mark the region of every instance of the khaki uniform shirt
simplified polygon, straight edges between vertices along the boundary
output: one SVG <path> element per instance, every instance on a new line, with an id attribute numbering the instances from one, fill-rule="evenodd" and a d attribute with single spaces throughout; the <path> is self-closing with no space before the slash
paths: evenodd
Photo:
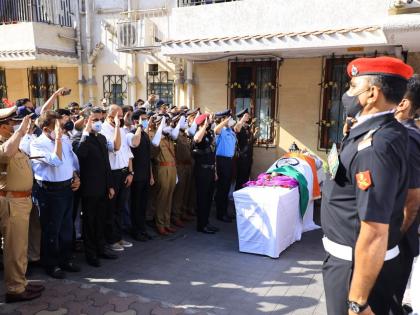
<path id="1" fill-rule="evenodd" d="M 176 158 L 177 164 L 182 165 L 190 165 L 192 162 L 191 148 L 191 144 L 188 138 L 184 132 L 181 132 L 178 137 L 176 144 Z"/>
<path id="2" fill-rule="evenodd" d="M 0 152 L 0 190 L 5 191 L 26 192 L 32 190 L 33 180 L 33 174 L 32 170 L 31 163 L 27 155 L 19 151 L 12 157 L 6 157 L 3 153 L 3 143 L 7 141 L 7 139 L 0 136 L 0 143 L 1 147 Z"/>

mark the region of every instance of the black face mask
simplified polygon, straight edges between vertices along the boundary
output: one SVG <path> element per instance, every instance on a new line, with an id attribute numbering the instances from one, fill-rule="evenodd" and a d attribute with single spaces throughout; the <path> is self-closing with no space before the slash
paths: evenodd
<path id="1" fill-rule="evenodd" d="M 125 119 L 120 119 L 120 127 L 123 127 L 125 125 L 124 120 Z"/>
<path id="2" fill-rule="evenodd" d="M 74 123 L 71 121 L 69 121 L 65 123 L 63 127 L 64 130 L 68 131 L 72 131 L 74 128 Z"/>
<path id="3" fill-rule="evenodd" d="M 345 110 L 345 113 L 346 117 L 350 117 L 354 118 L 362 109 L 363 111 L 363 107 L 360 103 L 358 96 L 369 90 L 366 90 L 354 96 L 348 96 L 347 92 L 343 94 L 342 98 L 342 102 Z"/>

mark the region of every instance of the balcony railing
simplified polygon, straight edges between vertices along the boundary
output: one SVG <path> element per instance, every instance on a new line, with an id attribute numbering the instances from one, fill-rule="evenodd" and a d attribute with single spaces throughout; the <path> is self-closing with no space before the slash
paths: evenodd
<path id="1" fill-rule="evenodd" d="M 201 5 L 213 4 L 218 3 L 230 2 L 237 1 L 241 1 L 239 0 L 178 0 L 178 7 L 194 6 Z"/>
<path id="2" fill-rule="evenodd" d="M 0 24 L 11 24 L 21 22 L 39 22 L 58 25 L 72 27 L 72 21 L 71 4 L 73 0 L 0 0 Z"/>

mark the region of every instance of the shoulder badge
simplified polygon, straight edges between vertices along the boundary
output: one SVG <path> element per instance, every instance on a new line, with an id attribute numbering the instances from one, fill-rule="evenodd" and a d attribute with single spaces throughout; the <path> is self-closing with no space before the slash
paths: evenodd
<path id="1" fill-rule="evenodd" d="M 357 173 L 356 175 L 356 179 L 358 188 L 364 191 L 368 189 L 372 184 L 370 173 L 370 171 L 368 170 L 366 171 Z"/>

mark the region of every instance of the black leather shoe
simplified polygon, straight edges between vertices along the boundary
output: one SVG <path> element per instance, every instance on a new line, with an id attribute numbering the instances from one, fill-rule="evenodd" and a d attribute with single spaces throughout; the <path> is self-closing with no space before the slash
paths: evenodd
<path id="1" fill-rule="evenodd" d="M 86 260 L 87 264 L 88 264 L 94 267 L 100 267 L 101 265 L 100 260 L 96 257 L 86 257 Z"/>
<path id="2" fill-rule="evenodd" d="M 210 224 L 208 224 L 207 227 L 207 229 L 211 230 L 215 232 L 217 232 L 221 230 L 219 228 L 214 226 Z"/>
<path id="3" fill-rule="evenodd" d="M 5 302 L 8 303 L 12 303 L 16 302 L 27 301 L 35 299 L 41 296 L 41 293 L 39 292 L 33 292 L 26 289 L 25 290 L 25 291 L 21 293 L 17 294 L 6 293 L 5 298 Z"/>
<path id="4" fill-rule="evenodd" d="M 132 238 L 137 241 L 144 242 L 148 241 L 150 239 L 147 236 L 142 233 L 136 233 L 138 234 L 134 234 L 133 233 Z"/>
<path id="5" fill-rule="evenodd" d="M 222 216 L 224 217 L 217 217 L 217 220 L 227 223 L 232 223 L 232 219 L 230 218 L 226 215 Z"/>
<path id="6" fill-rule="evenodd" d="M 80 272 L 81 270 L 81 268 L 77 265 L 71 262 L 67 262 L 67 263 L 61 265 L 60 267 L 64 270 L 70 272 Z"/>
<path id="7" fill-rule="evenodd" d="M 43 285 L 39 284 L 32 283 L 28 283 L 26 287 L 25 288 L 26 291 L 29 291 L 35 293 L 39 293 L 45 290 L 45 287 Z"/>
<path id="8" fill-rule="evenodd" d="M 214 230 L 210 230 L 207 226 L 203 228 L 198 228 L 197 231 L 200 232 L 207 234 L 215 234 L 215 231 Z"/>
<path id="9" fill-rule="evenodd" d="M 116 254 L 109 252 L 111 251 L 106 250 L 100 254 L 99 255 L 100 258 L 107 259 L 111 260 L 118 259 L 119 256 Z"/>
<path id="10" fill-rule="evenodd" d="M 57 267 L 51 267 L 46 270 L 46 273 L 51 277 L 57 279 L 62 279 L 66 278 L 66 274 L 65 273 L 61 268 L 56 266 Z"/>

